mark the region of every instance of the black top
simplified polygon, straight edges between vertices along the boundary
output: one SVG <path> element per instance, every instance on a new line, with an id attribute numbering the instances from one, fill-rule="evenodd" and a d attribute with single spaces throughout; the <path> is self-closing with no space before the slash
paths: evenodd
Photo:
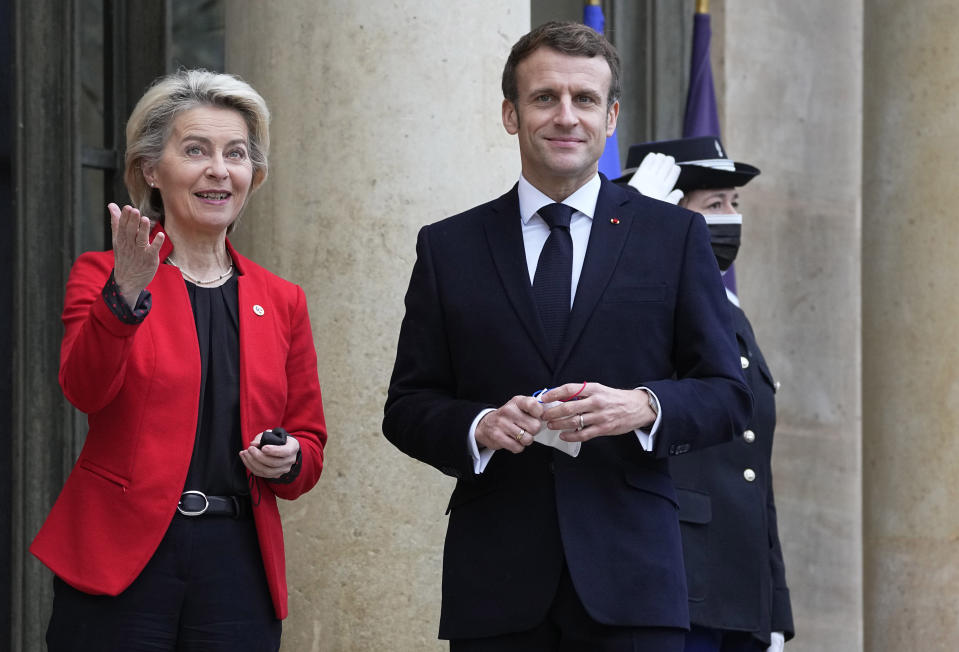
<path id="1" fill-rule="evenodd" d="M 202 288 L 184 279 L 193 309 L 201 358 L 201 384 L 196 437 L 186 484 L 184 490 L 197 490 L 209 495 L 249 495 L 246 470 L 238 456 L 241 444 L 239 408 L 239 387 L 238 284 L 235 276 L 218 288 Z M 115 316 L 125 323 L 139 324 L 146 318 L 152 306 L 152 295 L 147 289 L 141 292 L 132 310 L 122 298 L 112 271 L 101 294 Z M 302 468 L 302 452 L 299 451 L 295 462 L 289 471 L 278 478 L 268 479 L 273 484 L 289 484 L 297 478 Z"/>
<path id="2" fill-rule="evenodd" d="M 241 448 L 239 401 L 240 377 L 237 277 L 235 275 L 222 285 L 214 288 L 203 288 L 185 280 L 193 309 L 201 361 L 201 379 L 198 421 L 193 453 L 184 490 L 198 490 L 210 495 L 249 495 L 245 469 L 238 455 Z"/>

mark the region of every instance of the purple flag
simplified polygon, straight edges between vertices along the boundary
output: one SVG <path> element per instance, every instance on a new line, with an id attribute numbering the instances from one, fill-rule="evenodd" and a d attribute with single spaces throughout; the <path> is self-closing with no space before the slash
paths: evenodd
<path id="1" fill-rule="evenodd" d="M 717 138 L 721 136 L 720 132 L 717 107 L 710 58 L 711 22 L 709 13 L 695 13 L 694 20 L 689 86 L 683 126 L 683 137 L 713 136 Z M 734 266 L 730 266 L 723 276 L 724 285 L 731 293 L 736 294 L 736 280 Z"/>
<path id="2" fill-rule="evenodd" d="M 598 162 L 599 171 L 609 178 L 614 179 L 620 176 L 621 170 L 617 135 L 614 131 L 607 139 L 605 148 Z M 604 35 L 605 21 L 601 5 L 587 3 L 584 7 L 583 16 L 583 23 L 599 33 Z"/>
<path id="3" fill-rule="evenodd" d="M 683 128 L 683 137 L 715 136 L 720 137 L 718 114 L 710 58 L 710 46 L 711 34 L 710 15 L 705 13 L 696 13 L 694 19 L 689 86 Z"/>

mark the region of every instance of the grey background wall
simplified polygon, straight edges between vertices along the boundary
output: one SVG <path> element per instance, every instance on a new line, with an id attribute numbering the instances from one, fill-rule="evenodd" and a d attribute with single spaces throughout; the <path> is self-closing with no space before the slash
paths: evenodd
<path id="1" fill-rule="evenodd" d="M 862 4 L 821 0 L 793 3 L 726 0 L 723 5 L 722 97 L 725 145 L 734 158 L 755 164 L 763 171 L 742 193 L 744 244 L 737 265 L 740 295 L 774 375 L 782 385 L 777 395 L 778 418 L 773 465 L 779 523 L 798 636 L 787 650 L 862 650 L 861 421 L 861 321 L 860 306 L 862 127 Z"/>
<path id="2" fill-rule="evenodd" d="M 865 0 L 864 90 L 866 99 L 863 124 L 863 273 L 864 519 L 866 648 L 870 650 L 923 649 L 952 650 L 959 635 L 959 530 L 956 421 L 959 414 L 959 351 L 954 336 L 959 304 L 954 287 L 959 275 L 954 197 L 956 152 L 959 145 L 959 57 L 952 28 L 959 23 L 959 6 L 948 0 L 926 0 L 909 8 L 888 0 Z"/>

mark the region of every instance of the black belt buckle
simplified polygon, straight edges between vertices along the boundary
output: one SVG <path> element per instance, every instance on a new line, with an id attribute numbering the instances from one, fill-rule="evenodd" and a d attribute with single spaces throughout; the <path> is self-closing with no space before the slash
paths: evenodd
<path id="1" fill-rule="evenodd" d="M 182 515 L 188 517 L 227 517 L 235 519 L 248 518 L 251 514 L 251 505 L 248 497 L 233 495 L 224 496 L 206 495 L 203 491 L 193 490 L 183 491 L 177 505 L 177 511 Z M 202 506 L 198 506 L 199 499 L 203 499 Z"/>

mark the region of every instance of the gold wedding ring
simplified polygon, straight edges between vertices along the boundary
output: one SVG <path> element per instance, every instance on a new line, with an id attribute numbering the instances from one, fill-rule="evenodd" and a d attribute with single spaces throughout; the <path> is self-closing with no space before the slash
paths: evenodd
<path id="1" fill-rule="evenodd" d="M 518 434 L 513 437 L 517 440 L 515 441 L 521 442 L 524 437 L 527 433 L 526 433 L 525 429 L 521 429 L 520 433 Z"/>
<path id="2" fill-rule="evenodd" d="M 581 413 L 577 416 L 579 416 L 579 426 L 578 430 L 582 430 L 585 426 L 584 423 L 584 419 L 582 413 Z"/>

